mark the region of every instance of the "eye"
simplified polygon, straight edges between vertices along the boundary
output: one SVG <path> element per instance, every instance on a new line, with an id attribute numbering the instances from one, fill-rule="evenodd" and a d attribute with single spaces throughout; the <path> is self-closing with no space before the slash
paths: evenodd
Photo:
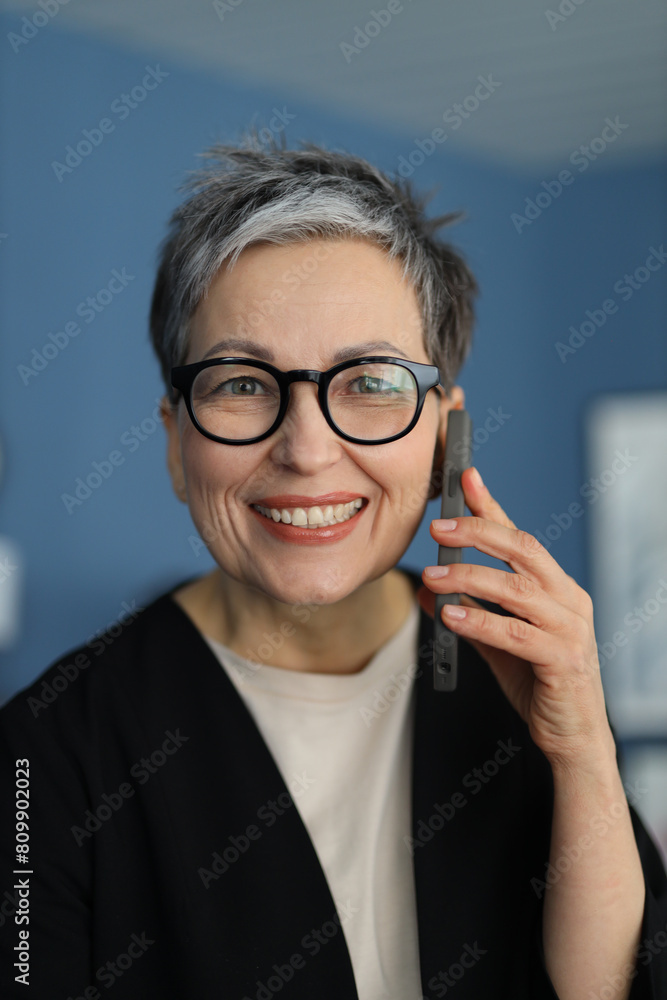
<path id="1" fill-rule="evenodd" d="M 207 386 L 207 395 L 231 396 L 242 397 L 253 397 L 266 394 L 266 388 L 260 380 L 249 376 L 235 376 Z"/>
<path id="2" fill-rule="evenodd" d="M 398 387 L 389 382 L 378 377 L 367 375 L 363 375 L 350 381 L 350 387 L 357 386 L 360 393 L 377 394 L 381 392 L 391 391 L 397 389 Z"/>
<path id="3" fill-rule="evenodd" d="M 356 385 L 360 392 L 364 392 L 375 393 L 381 389 L 382 383 L 380 379 L 367 376 L 363 376 L 353 381 L 352 385 Z"/>
<path id="4" fill-rule="evenodd" d="M 254 395 L 258 394 L 257 389 L 264 388 L 258 379 L 245 376 L 239 376 L 220 383 L 219 390 L 226 390 L 235 395 Z M 231 386 L 231 390 L 226 388 Z"/>
<path id="5" fill-rule="evenodd" d="M 207 366 L 198 373 L 194 381 L 192 391 L 192 401 L 198 406 L 212 406 L 238 409 L 243 402 L 244 408 L 272 405 L 276 405 L 279 398 L 279 386 L 272 379 L 271 375 L 252 366 L 231 364 Z"/>
<path id="6" fill-rule="evenodd" d="M 404 379 L 399 379 L 395 377 L 386 378 L 366 373 L 349 381 L 348 387 L 353 395 L 378 396 L 386 396 L 398 397 L 413 392 L 413 384 L 404 384 Z"/>

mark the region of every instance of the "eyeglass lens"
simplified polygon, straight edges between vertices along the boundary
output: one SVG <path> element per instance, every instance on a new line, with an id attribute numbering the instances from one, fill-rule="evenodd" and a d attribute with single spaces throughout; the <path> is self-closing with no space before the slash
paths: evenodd
<path id="1" fill-rule="evenodd" d="M 328 403 L 331 416 L 338 429 L 353 437 L 370 441 L 391 437 L 408 427 L 414 416 L 418 401 L 418 391 L 415 378 L 407 368 L 392 363 L 368 363 L 347 368 L 337 373 L 328 386 Z M 192 386 L 192 406 L 198 421 L 204 429 L 215 436 L 233 440 L 254 438 L 266 432 L 276 419 L 280 404 L 280 388 L 271 374 L 253 366 L 231 362 L 206 368 L 199 372 Z"/>

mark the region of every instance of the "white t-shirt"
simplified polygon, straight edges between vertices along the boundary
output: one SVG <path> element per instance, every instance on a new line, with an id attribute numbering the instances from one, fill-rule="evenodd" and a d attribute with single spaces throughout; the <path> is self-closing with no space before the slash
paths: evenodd
<path id="1" fill-rule="evenodd" d="M 249 661 L 215 640 L 205 636 L 247 706 L 275 760 L 317 852 L 339 914 L 350 956 L 360 1000 L 410 1000 L 422 997 L 412 856 L 403 838 L 411 836 L 412 731 L 414 716 L 414 677 L 418 669 L 417 656 L 419 605 L 415 603 L 406 621 L 360 672 L 346 676 L 295 671 Z"/>

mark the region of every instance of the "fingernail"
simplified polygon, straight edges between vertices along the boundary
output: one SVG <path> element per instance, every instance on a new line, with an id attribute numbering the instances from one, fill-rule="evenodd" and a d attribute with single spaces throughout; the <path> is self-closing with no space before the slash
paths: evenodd
<path id="1" fill-rule="evenodd" d="M 457 521 L 454 519 L 436 519 L 432 522 L 436 530 L 445 531 L 449 531 L 454 530 L 457 526 Z"/>
<path id="2" fill-rule="evenodd" d="M 473 467 L 472 471 L 470 474 L 469 478 L 472 482 L 475 488 L 482 488 L 484 485 L 483 481 L 476 467 Z"/>
<path id="3" fill-rule="evenodd" d="M 449 566 L 446 565 L 442 566 L 430 566 L 425 568 L 424 572 L 426 577 L 433 578 L 441 578 L 445 576 L 449 573 Z"/>
<path id="4" fill-rule="evenodd" d="M 443 607 L 444 613 L 449 617 L 453 619 L 462 619 L 466 617 L 467 613 L 466 609 L 458 605 L 445 604 Z"/>

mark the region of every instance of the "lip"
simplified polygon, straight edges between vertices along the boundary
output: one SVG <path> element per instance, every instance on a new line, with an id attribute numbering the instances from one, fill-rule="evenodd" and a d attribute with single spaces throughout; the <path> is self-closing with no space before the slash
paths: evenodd
<path id="1" fill-rule="evenodd" d="M 364 503 L 350 519 L 335 525 L 318 528 L 310 528 L 295 526 L 281 522 L 276 522 L 262 514 L 251 505 L 250 509 L 253 515 L 259 520 L 266 531 L 277 539 L 299 545 L 319 545 L 336 542 L 342 540 L 354 530 L 357 523 L 363 516 L 368 504 Z M 345 496 L 351 499 L 357 499 L 353 495 L 343 494 L 333 494 L 329 496 Z M 345 502 L 341 499 L 336 502 Z"/>
<path id="2" fill-rule="evenodd" d="M 340 492 L 333 492 L 328 494 L 315 497 L 287 494 L 274 495 L 254 500 L 250 503 L 276 509 L 283 508 L 334 505 L 349 502 L 358 498 L 367 499 L 362 493 Z"/>

